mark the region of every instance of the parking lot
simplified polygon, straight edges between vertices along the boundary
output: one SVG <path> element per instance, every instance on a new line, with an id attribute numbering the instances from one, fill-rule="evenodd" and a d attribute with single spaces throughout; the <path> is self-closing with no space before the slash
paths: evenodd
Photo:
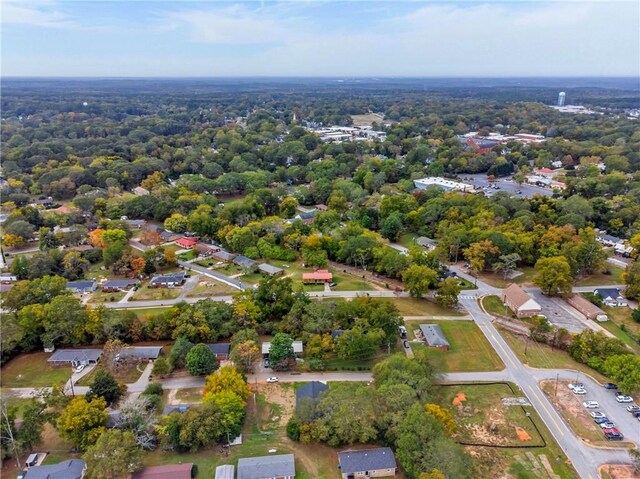
<path id="1" fill-rule="evenodd" d="M 535 301 L 539 303 L 542 309 L 542 314 L 545 315 L 550 322 L 559 328 L 565 328 L 571 333 L 579 333 L 585 329 L 587 320 L 577 311 L 561 299 L 557 298 L 553 298 L 542 294 L 539 289 L 526 289 L 528 293 L 534 297 Z"/>
<path id="2" fill-rule="evenodd" d="M 482 173 L 480 174 L 467 174 L 460 176 L 463 180 L 472 182 L 476 189 L 482 189 L 486 196 L 491 196 L 501 191 L 504 191 L 521 197 L 530 198 L 537 194 L 545 196 L 553 196 L 553 190 L 523 183 L 522 185 L 518 185 L 511 177 L 498 178 L 490 184 L 498 188 L 489 187 L 490 183 L 486 174 Z"/>

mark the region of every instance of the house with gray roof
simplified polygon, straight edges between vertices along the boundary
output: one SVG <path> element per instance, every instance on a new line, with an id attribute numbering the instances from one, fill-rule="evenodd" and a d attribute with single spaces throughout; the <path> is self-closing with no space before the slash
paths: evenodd
<path id="1" fill-rule="evenodd" d="M 212 257 L 220 261 L 226 262 L 230 262 L 234 259 L 236 255 L 232 253 L 228 252 L 224 250 L 220 250 L 213 253 Z"/>
<path id="2" fill-rule="evenodd" d="M 597 295 L 601 297 L 603 302 L 606 306 L 615 307 L 627 306 L 628 304 L 626 298 L 623 297 L 619 288 L 598 288 L 594 290 L 594 295 Z"/>
<path id="3" fill-rule="evenodd" d="M 254 268 L 257 263 L 256 261 L 245 256 L 241 255 L 238 255 L 233 258 L 232 262 L 240 267 L 248 270 Z"/>
<path id="4" fill-rule="evenodd" d="M 439 325 L 435 324 L 420 324 L 420 331 L 422 332 L 423 340 L 426 341 L 428 346 L 437 348 L 445 351 L 449 349 L 449 344 L 444 334 Z"/>
<path id="5" fill-rule="evenodd" d="M 212 344 L 207 344 L 207 346 L 216 357 L 219 360 L 224 360 L 228 359 L 230 351 L 230 343 L 214 343 Z"/>
<path id="6" fill-rule="evenodd" d="M 432 239 L 427 237 L 421 236 L 416 239 L 416 244 L 420 245 L 419 246 L 427 248 L 431 250 L 436 248 L 437 244 L 435 240 Z"/>
<path id="7" fill-rule="evenodd" d="M 116 360 L 154 360 L 158 358 L 162 349 L 162 346 L 131 346 L 122 348 L 116 356 Z"/>
<path id="8" fill-rule="evenodd" d="M 363 477 L 388 477 L 396 475 L 397 469 L 395 458 L 392 450 L 388 447 L 353 451 L 346 451 L 338 453 L 340 471 L 343 479 L 353 479 Z"/>
<path id="9" fill-rule="evenodd" d="M 86 464 L 84 461 L 77 459 L 72 459 L 55 464 L 35 466 L 31 467 L 25 472 L 18 476 L 18 478 L 27 479 L 82 479 L 86 472 Z"/>
<path id="10" fill-rule="evenodd" d="M 259 271 L 266 274 L 270 276 L 276 276 L 281 275 L 284 271 L 284 269 L 265 263 L 258 265 L 258 267 Z"/>
<path id="11" fill-rule="evenodd" d="M 318 381 L 312 381 L 300 387 L 296 391 L 296 411 L 299 411 L 307 405 L 310 406 L 315 406 L 319 401 L 324 392 L 329 389 L 325 383 Z"/>
<path id="12" fill-rule="evenodd" d="M 239 459 L 237 469 L 237 479 L 295 479 L 295 463 L 293 454 L 282 454 L 280 455 L 263 456 L 250 458 L 243 458 Z"/>
<path id="13" fill-rule="evenodd" d="M 66 289 L 72 292 L 77 293 L 81 293 L 92 292 L 96 291 L 97 284 L 95 280 L 83 280 L 81 281 L 68 281 L 66 285 Z"/>
<path id="14" fill-rule="evenodd" d="M 235 479 L 235 466 L 231 465 L 221 465 L 216 467 L 215 475 L 215 479 Z"/>
<path id="15" fill-rule="evenodd" d="M 157 287 L 173 288 L 183 285 L 187 278 L 187 274 L 184 272 L 177 273 L 172 273 L 153 277 L 149 283 L 149 288 L 159 288 Z"/>
<path id="16" fill-rule="evenodd" d="M 51 365 L 56 366 L 70 365 L 75 368 L 80 365 L 96 364 L 99 360 L 103 352 L 101 349 L 61 349 L 54 352 L 51 357 L 47 360 Z"/>
<path id="17" fill-rule="evenodd" d="M 134 286 L 138 283 L 138 279 L 127 279 L 123 280 L 110 280 L 103 283 L 101 287 L 103 292 L 114 292 L 127 290 Z"/>

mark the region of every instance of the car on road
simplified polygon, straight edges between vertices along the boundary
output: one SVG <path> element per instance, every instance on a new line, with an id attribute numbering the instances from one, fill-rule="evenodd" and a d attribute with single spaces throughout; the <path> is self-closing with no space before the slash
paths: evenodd
<path id="1" fill-rule="evenodd" d="M 271 367 L 270 366 L 270 360 L 268 359 L 264 359 L 264 363 L 263 363 L 265 368 Z"/>
<path id="2" fill-rule="evenodd" d="M 633 402 L 633 398 L 631 396 L 619 395 L 620 396 L 616 396 L 616 401 L 620 403 L 629 403 Z"/>
<path id="3" fill-rule="evenodd" d="M 601 424 L 609 422 L 609 419 L 606 417 L 598 417 L 593 419 L 596 424 Z"/>
<path id="4" fill-rule="evenodd" d="M 577 395 L 583 395 L 587 394 L 587 393 L 586 389 L 582 388 L 575 388 L 574 390 L 573 388 L 573 393 Z"/>
<path id="5" fill-rule="evenodd" d="M 578 389 L 584 389 L 584 384 L 580 383 L 570 383 L 569 385 L 568 383 L 568 388 L 573 391 L 573 390 Z"/>
<path id="6" fill-rule="evenodd" d="M 603 386 L 605 389 L 616 390 L 618 389 L 617 385 L 613 383 L 605 383 Z"/>
<path id="7" fill-rule="evenodd" d="M 611 429 L 615 427 L 615 424 L 611 422 L 603 422 L 605 423 L 600 423 L 600 427 L 603 429 Z"/>
<path id="8" fill-rule="evenodd" d="M 598 402 L 593 400 L 588 400 L 590 401 L 585 401 L 583 402 L 583 406 L 586 408 L 592 408 L 594 409 L 599 407 L 599 403 Z"/>
<path id="9" fill-rule="evenodd" d="M 598 418 L 606 418 L 605 414 L 601 412 L 597 411 L 595 411 L 590 413 L 590 416 L 595 419 Z"/>
<path id="10" fill-rule="evenodd" d="M 270 377 L 265 381 L 268 383 L 275 383 L 279 381 L 278 377 Z"/>
<path id="11" fill-rule="evenodd" d="M 85 369 L 85 365 L 83 364 L 79 364 L 74 370 L 75 373 L 79 373 L 81 372 Z"/>

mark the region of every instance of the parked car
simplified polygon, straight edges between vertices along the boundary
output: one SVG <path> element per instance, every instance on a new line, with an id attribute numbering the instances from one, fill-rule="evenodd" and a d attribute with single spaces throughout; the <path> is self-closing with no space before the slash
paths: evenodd
<path id="1" fill-rule="evenodd" d="M 333 282 L 328 286 L 332 287 L 336 287 L 337 284 L 334 282 Z"/>
<path id="2" fill-rule="evenodd" d="M 625 437 L 624 436 L 616 427 L 608 429 L 603 429 L 606 438 L 612 440 L 621 440 Z"/>
<path id="3" fill-rule="evenodd" d="M 584 384 L 580 383 L 570 383 L 569 385 L 568 383 L 568 388 L 572 390 L 577 389 L 584 389 Z"/>
<path id="4" fill-rule="evenodd" d="M 605 414 L 601 412 L 597 411 L 595 411 L 590 413 L 590 416 L 595 419 L 596 418 L 606 418 Z"/>
<path id="5" fill-rule="evenodd" d="M 617 385 L 613 383 L 605 383 L 603 386 L 605 389 L 616 390 L 618 389 Z"/>
<path id="6" fill-rule="evenodd" d="M 611 422 L 603 422 L 605 423 L 600 423 L 600 427 L 603 429 L 611 429 L 615 427 L 615 424 Z"/>
<path id="7" fill-rule="evenodd" d="M 575 388 L 574 390 L 573 388 L 573 393 L 577 395 L 583 395 L 587 394 L 587 393 L 586 389 L 582 388 Z"/>
<path id="8" fill-rule="evenodd" d="M 609 419 L 606 417 L 598 417 L 594 419 L 594 422 L 597 424 L 603 424 L 609 422 Z"/>
<path id="9" fill-rule="evenodd" d="M 633 417 L 640 418 L 640 410 L 636 410 L 631 413 Z"/>
<path id="10" fill-rule="evenodd" d="M 264 363 L 263 363 L 265 368 L 271 367 L 270 366 L 270 360 L 268 359 L 264 359 Z"/>
<path id="11" fill-rule="evenodd" d="M 632 404 L 626 408 L 628 412 L 631 412 L 640 411 L 640 406 L 636 405 L 637 404 Z"/>
<path id="12" fill-rule="evenodd" d="M 267 379 L 267 383 L 275 383 L 279 381 L 278 377 L 270 377 Z"/>
<path id="13" fill-rule="evenodd" d="M 79 364 L 74 370 L 75 373 L 79 373 L 81 372 L 85 369 L 85 365 L 83 364 Z"/>
<path id="14" fill-rule="evenodd" d="M 594 408 L 594 409 L 599 407 L 599 403 L 598 402 L 593 400 L 588 400 L 590 401 L 585 401 L 583 402 L 583 406 L 586 408 Z"/>
<path id="15" fill-rule="evenodd" d="M 633 402 L 633 398 L 631 396 L 619 395 L 620 396 L 616 396 L 616 401 L 620 403 L 631 403 Z"/>

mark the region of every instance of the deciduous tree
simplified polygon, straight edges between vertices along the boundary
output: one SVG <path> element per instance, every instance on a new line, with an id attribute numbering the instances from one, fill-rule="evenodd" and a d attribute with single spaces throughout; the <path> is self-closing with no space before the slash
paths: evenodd
<path id="1" fill-rule="evenodd" d="M 411 296 L 418 298 L 422 297 L 437 281 L 438 277 L 437 273 L 427 266 L 422 266 L 414 264 L 405 270 L 402 277 L 405 287 L 409 292 Z"/>
<path id="2" fill-rule="evenodd" d="M 186 356 L 186 367 L 189 373 L 194 376 L 198 376 L 210 374 L 218 368 L 218 362 L 216 357 L 206 344 L 200 343 L 190 349 Z"/>
<path id="3" fill-rule="evenodd" d="M 101 397 L 96 397 L 89 401 L 82 396 L 76 396 L 68 405 L 59 416 L 56 422 L 56 426 L 62 437 L 69 440 L 81 449 L 84 450 L 96 442 L 105 430 L 108 416 L 105 410 L 107 405 L 105 399 Z"/>
<path id="4" fill-rule="evenodd" d="M 117 477 L 124 477 L 137 470 L 142 467 L 142 452 L 137 446 L 134 434 L 128 431 L 122 431 L 118 429 L 110 429 L 101 434 L 96 443 L 88 448 L 83 457 L 88 466 L 87 471 L 87 479 L 113 479 Z"/>
<path id="5" fill-rule="evenodd" d="M 558 294 L 559 292 L 564 295 L 568 295 L 571 291 L 572 283 L 573 279 L 571 273 L 571 268 L 566 258 L 559 256 L 555 257 L 542 258 L 537 261 L 535 265 L 535 269 L 537 274 L 532 281 L 538 286 L 547 294 L 551 296 Z"/>

